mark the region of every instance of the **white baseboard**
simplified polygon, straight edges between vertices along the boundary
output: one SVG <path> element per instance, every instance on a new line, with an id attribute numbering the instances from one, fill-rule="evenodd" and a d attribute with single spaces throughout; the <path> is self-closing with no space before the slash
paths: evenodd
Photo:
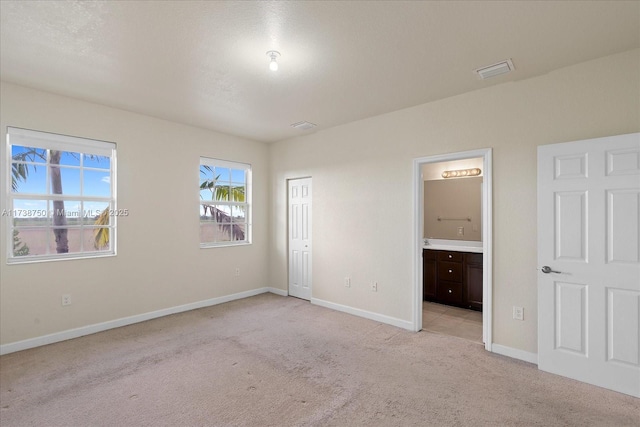
<path id="1" fill-rule="evenodd" d="M 286 290 L 281 289 L 277 288 L 270 287 L 266 288 L 268 291 L 268 292 L 281 296 L 288 296 L 288 291 Z"/>
<path id="2" fill-rule="evenodd" d="M 491 351 L 498 354 L 521 360 L 537 365 L 538 361 L 538 357 L 536 353 L 533 353 L 493 343 L 491 347 Z"/>
<path id="3" fill-rule="evenodd" d="M 339 304 L 315 298 L 311 298 L 310 302 L 313 304 L 361 317 L 387 324 L 412 331 L 414 330 L 412 322 L 384 315 Z"/>
<path id="4" fill-rule="evenodd" d="M 280 289 L 268 287 L 264 287 L 252 290 L 182 305 L 159 310 L 100 323 L 85 326 L 51 334 L 2 345 L 0 345 L 0 355 L 7 354 L 27 349 L 41 346 L 63 341 L 107 330 L 137 323 L 169 315 L 224 303 L 253 296 L 264 293 L 270 292 L 279 295 L 287 296 L 287 292 Z"/>

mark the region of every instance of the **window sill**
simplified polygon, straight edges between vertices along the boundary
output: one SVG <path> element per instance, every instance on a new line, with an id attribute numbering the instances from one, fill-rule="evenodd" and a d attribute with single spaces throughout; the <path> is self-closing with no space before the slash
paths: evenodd
<path id="1" fill-rule="evenodd" d="M 216 248 L 227 247 L 243 246 L 247 246 L 252 244 L 251 242 L 243 241 L 241 242 L 232 242 L 210 243 L 201 243 L 200 245 L 200 249 Z"/>
<path id="2" fill-rule="evenodd" d="M 13 258 L 8 258 L 6 263 L 9 265 L 13 265 L 30 264 L 47 262 L 66 261 L 70 260 L 89 259 L 100 258 L 115 257 L 117 253 L 113 252 L 103 253 L 93 255 L 87 254 L 73 254 L 65 256 L 45 257 L 27 257 L 29 256 Z"/>

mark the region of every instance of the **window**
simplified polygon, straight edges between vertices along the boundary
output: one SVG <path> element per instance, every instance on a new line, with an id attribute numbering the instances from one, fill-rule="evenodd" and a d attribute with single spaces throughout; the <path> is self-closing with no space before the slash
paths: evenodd
<path id="1" fill-rule="evenodd" d="M 200 158 L 200 203 L 199 207 L 200 217 L 200 246 L 204 247 L 238 245 L 250 243 L 251 229 L 250 211 L 251 203 L 251 165 L 207 158 Z"/>
<path id="2" fill-rule="evenodd" d="M 116 209 L 115 186 L 115 144 L 106 142 L 8 127 L 7 136 L 7 190 L 7 205 L 2 214 L 8 225 L 8 263 L 18 262 L 115 255 L 116 217 L 127 215 L 129 211 Z"/>

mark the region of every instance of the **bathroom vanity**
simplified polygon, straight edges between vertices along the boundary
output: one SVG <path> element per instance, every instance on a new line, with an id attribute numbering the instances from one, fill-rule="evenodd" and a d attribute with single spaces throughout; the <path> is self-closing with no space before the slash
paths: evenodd
<path id="1" fill-rule="evenodd" d="M 425 301 L 429 301 L 482 311 L 483 283 L 483 256 L 481 248 L 449 247 L 425 246 L 423 250 L 423 297 Z"/>
<path id="2" fill-rule="evenodd" d="M 482 158 L 456 160 L 455 161 L 430 163 L 422 166 L 423 194 L 423 300 L 483 311 L 483 187 L 484 177 L 467 175 L 470 170 L 481 174 Z"/>

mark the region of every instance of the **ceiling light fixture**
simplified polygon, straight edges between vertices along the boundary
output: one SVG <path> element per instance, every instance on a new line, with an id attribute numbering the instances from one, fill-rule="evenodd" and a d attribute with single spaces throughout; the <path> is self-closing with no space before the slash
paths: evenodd
<path id="1" fill-rule="evenodd" d="M 481 174 L 481 169 L 477 168 L 470 168 L 472 169 L 451 170 L 442 172 L 442 177 L 445 178 L 468 177 L 477 176 Z"/>
<path id="2" fill-rule="evenodd" d="M 270 58 L 270 62 L 269 66 L 270 70 L 274 71 L 278 71 L 278 67 L 277 58 L 281 55 L 278 51 L 272 50 L 266 52 L 267 56 L 271 57 Z"/>

